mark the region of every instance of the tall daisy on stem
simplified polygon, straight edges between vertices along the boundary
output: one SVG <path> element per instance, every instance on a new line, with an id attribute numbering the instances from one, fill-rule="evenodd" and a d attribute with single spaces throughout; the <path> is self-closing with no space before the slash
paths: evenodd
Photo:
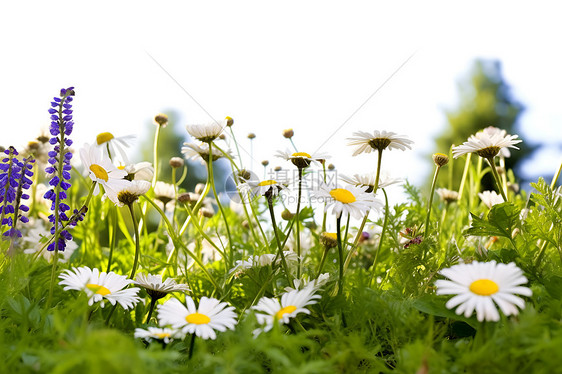
<path id="1" fill-rule="evenodd" d="M 492 173 L 498 189 L 506 203 L 508 200 L 495 164 L 495 157 L 504 149 L 509 148 L 520 149 L 515 146 L 523 140 L 517 139 L 519 135 L 508 135 L 503 131 L 481 131 L 473 135 L 471 135 L 468 140 L 459 146 L 453 147 L 453 157 L 457 158 L 465 154 L 474 153 L 487 161 L 490 166 Z"/>

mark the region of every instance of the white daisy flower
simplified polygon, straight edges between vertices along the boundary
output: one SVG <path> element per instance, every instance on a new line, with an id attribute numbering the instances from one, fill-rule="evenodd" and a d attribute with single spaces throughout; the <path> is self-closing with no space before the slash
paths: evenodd
<path id="1" fill-rule="evenodd" d="M 290 319 L 295 317 L 300 313 L 310 314 L 310 311 L 304 307 L 317 303 L 315 302 L 322 296 L 314 294 L 315 288 L 305 288 L 302 290 L 293 290 L 282 295 L 280 301 L 276 298 L 262 297 L 252 309 L 256 311 L 256 317 L 259 324 L 264 325 L 263 331 L 266 332 L 272 329 L 273 325 L 276 321 L 281 324 L 285 324 L 289 323 Z M 261 332 L 261 328 L 254 332 L 255 334 Z"/>
<path id="2" fill-rule="evenodd" d="M 519 135 L 507 135 L 506 131 L 485 130 L 470 136 L 468 140 L 461 145 L 453 147 L 453 154 L 454 158 L 470 153 L 475 153 L 484 158 L 489 159 L 493 158 L 503 149 L 511 148 L 520 149 L 514 145 L 521 142 L 523 140 L 517 139 Z"/>
<path id="3" fill-rule="evenodd" d="M 43 248 L 47 239 L 51 237 L 50 231 L 45 228 L 44 221 L 40 219 L 30 220 L 27 226 L 31 227 L 23 238 L 22 242 L 23 252 L 27 254 L 32 254 L 41 251 L 41 255 L 48 261 L 50 262 L 55 252 L 56 251 L 49 251 Z M 78 245 L 72 240 L 66 242 L 66 246 L 64 251 L 58 251 L 59 261 L 63 263 L 67 262 L 78 247 Z"/>
<path id="4" fill-rule="evenodd" d="M 287 189 L 287 185 L 279 181 L 272 179 L 261 181 L 257 179 L 251 179 L 244 183 L 239 184 L 238 187 L 239 190 L 244 193 L 250 192 L 252 196 L 265 196 L 270 194 L 274 197 L 278 196 L 281 191 Z"/>
<path id="5" fill-rule="evenodd" d="M 77 268 L 73 267 L 72 270 L 67 270 L 58 277 L 63 280 L 58 283 L 64 286 L 64 290 L 76 290 L 85 292 L 88 295 L 90 307 L 94 303 L 99 302 L 102 309 L 105 304 L 105 300 L 109 301 L 114 306 L 117 302 L 125 309 L 133 308 L 140 300 L 137 295 L 140 288 L 135 287 L 125 289 L 126 286 L 133 282 L 125 276 L 119 275 L 113 272 L 99 272 L 97 268 L 91 269 L 85 266 Z"/>
<path id="6" fill-rule="evenodd" d="M 313 162 L 322 162 L 331 157 L 323 153 L 315 153 L 311 154 L 304 152 L 292 152 L 288 150 L 284 151 L 277 151 L 275 156 L 292 162 L 296 167 L 301 168 L 305 168 L 309 166 Z"/>
<path id="7" fill-rule="evenodd" d="M 162 276 L 158 274 L 156 275 L 139 273 L 133 283 L 146 289 L 147 292 L 151 298 L 157 300 L 164 297 L 169 293 L 174 292 L 185 292 L 189 291 L 189 287 L 185 284 L 177 284 L 173 278 L 168 278 L 164 281 L 162 281 Z"/>
<path id="8" fill-rule="evenodd" d="M 527 279 L 523 274 L 522 270 L 513 263 L 505 264 L 498 264 L 494 261 L 486 262 L 475 262 L 468 264 L 459 264 L 443 270 L 440 273 L 451 280 L 436 280 L 437 295 L 456 295 L 446 303 L 446 307 L 450 309 L 457 307 L 456 314 L 463 314 L 467 319 L 476 311 L 478 321 L 498 321 L 500 317 L 495 305 L 496 304 L 506 316 L 519 314 L 517 307 L 523 309 L 525 305 L 524 300 L 516 295 L 532 296 L 532 291 L 528 288 L 520 285 L 527 283 Z"/>
<path id="9" fill-rule="evenodd" d="M 169 325 L 175 329 L 179 329 L 185 334 L 193 334 L 206 340 L 216 338 L 216 334 L 215 330 L 223 332 L 229 329 L 233 329 L 237 322 L 237 316 L 232 306 L 213 298 L 202 297 L 197 308 L 191 297 L 186 296 L 186 306 L 176 299 L 170 299 L 163 304 L 158 306 L 158 319 L 161 326 Z"/>
<path id="10" fill-rule="evenodd" d="M 209 158 L 209 147 L 208 143 L 203 143 L 199 145 L 194 143 L 189 143 L 185 142 L 181 150 L 181 153 L 184 154 L 187 159 L 196 160 L 202 161 L 204 163 L 208 162 Z M 216 161 L 225 156 L 217 149 L 213 147 L 212 154 L 212 161 Z M 232 157 L 231 153 L 226 151 L 230 157 Z"/>
<path id="11" fill-rule="evenodd" d="M 250 257 L 246 260 L 236 260 L 234 268 L 230 270 L 230 274 L 231 273 L 248 269 L 253 268 L 264 267 L 270 265 L 272 265 L 276 257 L 275 265 L 280 264 L 281 260 L 280 256 L 278 257 L 274 254 L 264 254 L 262 255 L 255 255 Z M 295 252 L 291 251 L 283 251 L 283 254 L 287 263 L 290 268 L 298 262 L 298 256 Z"/>
<path id="12" fill-rule="evenodd" d="M 435 192 L 437 193 L 441 200 L 448 204 L 452 202 L 458 201 L 459 197 L 459 193 L 457 191 L 453 191 L 445 188 L 437 188 Z"/>
<path id="13" fill-rule="evenodd" d="M 154 190 L 155 198 L 160 201 L 165 205 L 171 201 L 175 199 L 175 186 L 171 184 L 159 181 L 155 182 Z"/>
<path id="14" fill-rule="evenodd" d="M 202 142 L 208 143 L 218 138 L 223 131 L 226 126 L 226 120 L 224 120 L 219 123 L 215 121 L 203 124 L 187 125 L 186 128 L 189 134 L 195 138 Z"/>
<path id="15" fill-rule="evenodd" d="M 106 194 L 114 203 L 118 203 L 117 192 L 118 191 L 127 186 L 128 181 L 123 179 L 127 174 L 124 170 L 120 170 L 107 158 L 103 156 L 97 148 L 86 143 L 80 150 L 80 156 L 82 163 L 87 171 L 91 180 L 97 182 L 93 192 L 94 196 L 99 193 L 99 185 L 101 184 L 104 188 Z"/>
<path id="16" fill-rule="evenodd" d="M 501 195 L 498 194 L 494 191 L 489 191 L 487 190 L 480 193 L 478 193 L 478 195 L 483 203 L 490 209 L 495 205 L 498 204 L 503 203 L 504 201 Z"/>
<path id="17" fill-rule="evenodd" d="M 181 340 L 186 336 L 182 332 L 177 330 L 168 328 L 152 327 L 148 327 L 147 329 L 137 328 L 135 329 L 134 336 L 136 338 L 143 339 L 150 343 L 153 339 L 156 340 L 162 341 L 166 344 L 169 344 L 173 339 L 177 339 Z"/>
<path id="18" fill-rule="evenodd" d="M 101 148 L 104 156 L 112 160 L 118 159 L 128 164 L 128 159 L 126 154 L 125 149 L 129 147 L 133 144 L 136 137 L 135 135 L 131 135 L 116 137 L 110 132 L 104 132 L 97 135 L 96 140 L 96 144 L 98 148 Z"/>
<path id="19" fill-rule="evenodd" d="M 141 163 L 130 164 L 119 166 L 118 168 L 125 171 L 128 175 L 124 179 L 131 180 L 142 180 L 152 182 L 154 174 L 154 169 L 151 163 L 147 162 L 139 162 Z"/>
<path id="20" fill-rule="evenodd" d="M 149 191 L 151 187 L 151 183 L 149 181 L 141 180 L 128 181 L 128 183 L 124 187 L 117 191 L 117 201 L 116 205 L 121 207 L 125 205 L 130 205 L 137 201 L 139 197 Z"/>
<path id="21" fill-rule="evenodd" d="M 340 177 L 341 180 L 348 184 L 360 187 L 367 187 L 366 192 L 373 192 L 375 186 L 376 180 L 376 173 L 370 173 L 366 174 L 354 174 L 353 177 L 342 175 Z M 381 172 L 379 176 L 378 188 L 385 188 L 391 185 L 396 184 L 400 184 L 404 181 L 400 178 L 391 178 L 387 172 Z"/>
<path id="22" fill-rule="evenodd" d="M 482 132 L 491 137 L 498 133 L 500 134 L 500 136 L 504 137 L 508 136 L 506 130 L 497 128 L 498 127 L 490 126 L 482 130 Z M 509 158 L 511 155 L 509 148 L 502 148 L 500 151 L 499 155 L 505 158 Z"/>
<path id="23" fill-rule="evenodd" d="M 348 145 L 353 146 L 357 146 L 352 156 L 356 156 L 362 153 L 370 153 L 374 150 L 381 151 L 388 148 L 389 150 L 396 149 L 404 150 L 411 149 L 411 146 L 414 142 L 403 135 L 398 135 L 393 132 L 374 130 L 372 134 L 368 132 L 360 131 L 354 132 L 352 137 L 347 139 L 349 140 Z"/>
<path id="24" fill-rule="evenodd" d="M 302 289 L 308 288 L 313 290 L 313 293 L 317 291 L 329 281 L 330 277 L 330 273 L 321 273 L 317 279 L 309 280 L 307 276 L 305 276 L 301 279 L 294 279 L 293 282 L 294 288 L 290 287 L 285 287 L 285 291 L 289 292 L 297 290 Z"/>
<path id="25" fill-rule="evenodd" d="M 325 209 L 327 210 L 331 208 L 337 218 L 341 217 L 342 213 L 350 215 L 357 219 L 361 219 L 364 213 L 369 210 L 374 210 L 379 211 L 383 208 L 384 204 L 380 201 L 371 193 L 366 193 L 367 187 L 359 187 L 348 185 L 344 188 L 338 188 L 332 189 L 325 185 L 320 185 L 319 189 L 316 191 L 315 196 L 320 199 L 322 199 L 327 203 Z"/>

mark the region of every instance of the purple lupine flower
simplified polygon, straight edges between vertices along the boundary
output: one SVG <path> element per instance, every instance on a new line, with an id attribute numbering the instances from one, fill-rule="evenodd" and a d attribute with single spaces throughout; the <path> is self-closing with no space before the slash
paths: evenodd
<path id="1" fill-rule="evenodd" d="M 33 174 L 32 170 L 33 158 L 24 158 L 22 163 L 17 158 L 18 153 L 13 146 L 3 152 L 9 157 L 3 158 L 0 167 L 0 207 L 1 215 L 0 222 L 2 226 L 10 227 L 3 234 L 3 236 L 12 238 L 21 237 L 21 233 L 16 227 L 18 220 L 26 224 L 29 220 L 22 212 L 29 212 L 29 207 L 22 203 L 22 200 L 29 200 L 29 195 L 23 192 L 31 187 L 32 181 L 30 178 Z"/>
<path id="2" fill-rule="evenodd" d="M 49 216 L 49 220 L 53 225 L 50 231 L 55 237 L 47 248 L 50 251 L 57 250 L 63 252 L 66 246 L 66 241 L 72 240 L 72 236 L 65 228 L 64 222 L 70 221 L 66 213 L 70 208 L 63 200 L 67 198 L 67 190 L 71 187 L 70 178 L 71 167 L 70 162 L 72 154 L 68 148 L 72 145 L 72 140 L 66 137 L 71 135 L 74 124 L 72 114 L 73 112 L 71 103 L 75 94 L 74 87 L 60 90 L 60 97 L 54 97 L 51 107 L 48 111 L 51 115 L 50 118 L 52 122 L 49 130 L 52 137 L 48 142 L 55 147 L 49 153 L 48 165 L 45 170 L 47 174 L 51 176 L 49 184 L 52 188 L 45 193 L 44 197 L 52 202 L 51 209 L 54 212 Z"/>

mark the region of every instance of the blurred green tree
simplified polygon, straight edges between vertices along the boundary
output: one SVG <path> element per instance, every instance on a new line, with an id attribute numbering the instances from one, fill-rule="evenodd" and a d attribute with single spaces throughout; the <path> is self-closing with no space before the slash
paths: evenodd
<path id="1" fill-rule="evenodd" d="M 459 145 L 466 141 L 469 136 L 487 127 L 492 126 L 506 130 L 508 134 L 518 134 L 521 139 L 521 134 L 518 130 L 518 120 L 524 109 L 524 105 L 512 96 L 510 88 L 503 76 L 501 62 L 497 60 L 485 60 L 479 59 L 474 61 L 469 77 L 459 82 L 460 101 L 457 108 L 445 111 L 448 125 L 447 129 L 436 139 L 436 152 L 448 153 L 452 145 Z M 462 157 L 455 161 L 451 187 L 448 173 L 441 173 L 438 180 L 439 185 L 455 189 L 459 187 L 464 166 L 465 158 Z M 520 151 L 512 150 L 511 157 L 506 159 L 506 168 L 517 170 L 524 158 L 528 157 L 535 147 L 531 146 L 523 139 L 522 143 L 518 144 Z M 493 189 L 492 178 L 485 178 L 482 184 L 482 189 Z"/>

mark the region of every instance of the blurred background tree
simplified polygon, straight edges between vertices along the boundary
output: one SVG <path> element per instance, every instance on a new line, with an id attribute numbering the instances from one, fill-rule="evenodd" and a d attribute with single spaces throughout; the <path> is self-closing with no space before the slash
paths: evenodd
<path id="1" fill-rule="evenodd" d="M 479 59 L 474 62 L 468 78 L 459 82 L 460 101 L 458 107 L 452 110 L 446 110 L 448 126 L 436 140 L 436 152 L 448 154 L 451 145 L 459 145 L 466 141 L 469 136 L 489 126 L 493 126 L 506 130 L 508 134 L 518 134 L 520 139 L 522 134 L 518 130 L 518 120 L 525 106 L 512 96 L 510 88 L 502 74 L 501 62 L 497 60 L 485 60 Z M 520 151 L 512 150 L 511 157 L 506 159 L 506 169 L 514 169 L 516 176 L 522 160 L 530 156 L 536 147 L 529 145 L 524 138 L 522 143 L 518 144 Z M 460 183 L 466 157 L 461 157 L 454 162 L 452 186 L 449 185 L 448 172 L 440 173 L 438 186 L 446 186 L 457 190 Z M 490 175 L 482 182 L 482 189 L 495 189 Z"/>

